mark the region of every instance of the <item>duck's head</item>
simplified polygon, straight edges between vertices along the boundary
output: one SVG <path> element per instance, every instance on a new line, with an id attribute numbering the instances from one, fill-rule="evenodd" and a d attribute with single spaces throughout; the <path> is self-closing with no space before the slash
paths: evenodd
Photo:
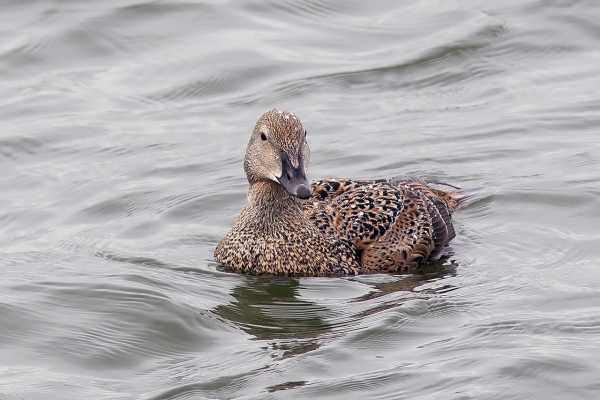
<path id="1" fill-rule="evenodd" d="M 309 198 L 312 193 L 312 189 L 306 178 L 306 168 L 309 162 L 310 151 L 306 141 L 306 130 L 298 117 L 287 111 L 274 109 L 265 113 L 258 119 L 247 147 L 244 164 L 244 168 L 249 182 L 253 183 L 262 180 L 272 180 L 282 185 L 289 194 L 304 199 Z"/>

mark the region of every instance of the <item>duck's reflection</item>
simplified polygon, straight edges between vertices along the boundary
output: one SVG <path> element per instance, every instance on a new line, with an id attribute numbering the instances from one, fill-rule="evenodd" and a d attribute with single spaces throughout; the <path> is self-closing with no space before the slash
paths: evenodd
<path id="1" fill-rule="evenodd" d="M 322 338 L 340 324 L 351 325 L 353 320 L 363 318 L 367 315 L 381 311 L 381 307 L 376 304 L 370 304 L 368 309 L 357 313 L 350 309 L 346 316 L 340 317 L 339 310 L 335 311 L 327 307 L 301 298 L 299 291 L 301 284 L 298 279 L 290 278 L 245 276 L 242 284 L 234 288 L 231 294 L 236 299 L 232 303 L 218 306 L 214 311 L 223 318 L 235 324 L 258 340 L 267 340 L 271 349 L 277 352 L 277 357 L 285 358 L 311 351 L 319 348 Z M 370 301 L 394 292 L 405 291 L 409 292 L 420 286 L 433 280 L 456 273 L 454 263 L 442 261 L 417 270 L 414 274 L 397 277 L 378 282 L 372 282 L 358 278 L 358 281 L 371 287 L 368 293 L 352 301 Z M 386 308 L 400 305 L 400 302 L 393 304 L 384 301 Z M 302 281 L 302 286 L 310 285 L 310 278 Z M 428 291 L 420 291 L 418 296 L 422 297 Z M 444 290 L 448 290 L 445 286 L 441 285 Z"/>
<path id="2" fill-rule="evenodd" d="M 245 285 L 237 286 L 231 294 L 237 300 L 230 304 L 217 307 L 216 312 L 221 316 L 235 323 L 248 333 L 259 339 L 268 339 L 313 338 L 329 330 L 330 326 L 323 318 L 326 308 L 299 298 L 298 289 L 300 285 L 299 280 L 292 278 L 254 277 L 246 277 Z"/>
<path id="3" fill-rule="evenodd" d="M 236 301 L 230 304 L 218 306 L 215 310 L 217 314 L 239 326 L 244 331 L 260 340 L 270 340 L 269 347 L 275 352 L 274 357 L 281 358 L 286 358 L 311 351 L 319 348 L 319 338 L 331 329 L 331 325 L 325 321 L 326 308 L 299 298 L 298 289 L 300 285 L 298 279 L 288 278 L 260 277 L 246 277 L 245 284 L 237 287 L 233 290 L 232 294 Z"/>
<path id="4" fill-rule="evenodd" d="M 382 297 L 388 294 L 401 291 L 408 291 L 413 292 L 421 286 L 444 277 L 455 276 L 457 266 L 454 261 L 445 258 L 436 262 L 419 268 L 411 274 L 402 275 L 403 279 L 385 281 L 383 282 L 370 283 L 374 290 L 362 297 L 362 300 L 373 299 L 378 297 Z M 419 290 L 421 297 L 438 293 L 450 291 L 456 288 L 452 286 L 443 284 L 431 289 Z"/>

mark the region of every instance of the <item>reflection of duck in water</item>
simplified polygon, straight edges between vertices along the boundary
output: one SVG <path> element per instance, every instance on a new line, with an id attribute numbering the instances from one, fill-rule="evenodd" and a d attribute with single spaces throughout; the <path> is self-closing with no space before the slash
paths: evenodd
<path id="1" fill-rule="evenodd" d="M 218 245 L 214 254 L 216 261 L 242 273 L 307 276 L 349 274 L 404 271 L 440 257 L 443 249 L 455 235 L 450 214 L 478 199 L 476 193 L 457 190 L 444 191 L 432 188 L 423 180 L 410 177 L 385 180 L 362 180 L 328 179 L 308 184 L 305 173 L 310 154 L 304 126 L 296 116 L 286 111 L 273 109 L 263 114 L 256 123 L 246 151 L 244 167 L 249 183 L 248 202 L 243 208 L 234 226 Z"/>
<path id="2" fill-rule="evenodd" d="M 212 311 L 224 319 L 233 323 L 249 334 L 260 340 L 283 340 L 275 343 L 273 348 L 284 352 L 283 356 L 310 351 L 318 347 L 321 339 L 332 331 L 340 332 L 354 329 L 366 315 L 375 314 L 387 308 L 400 306 L 406 301 L 417 298 L 426 299 L 432 295 L 454 289 L 454 287 L 444 284 L 442 277 L 455 275 L 455 265 L 447 263 L 437 262 L 420 269 L 417 273 L 411 275 L 380 277 L 372 281 L 367 277 L 336 281 L 329 284 L 324 281 L 303 280 L 286 277 L 247 277 L 234 287 L 230 294 L 234 298 L 230 303 L 217 305 Z M 323 284 L 333 286 L 326 286 L 329 294 L 334 293 L 336 299 L 334 308 L 329 306 L 329 298 L 325 305 L 305 294 L 318 292 L 323 288 Z M 435 279 L 437 287 L 424 289 L 409 295 L 417 287 L 430 282 Z M 398 292 L 407 292 L 406 296 L 389 295 Z M 340 308 L 344 304 L 349 306 Z"/>
<path id="3" fill-rule="evenodd" d="M 312 340 L 329 331 L 332 326 L 324 320 L 328 315 L 327 308 L 302 299 L 298 292 L 300 284 L 295 278 L 249 277 L 240 285 L 235 287 L 231 294 L 235 300 L 229 304 L 220 305 L 213 311 L 227 320 L 232 321 L 245 331 L 259 339 L 283 339 L 292 341 L 287 343 L 289 346 L 312 347 Z M 292 342 L 301 339 L 309 339 L 308 342 Z"/>

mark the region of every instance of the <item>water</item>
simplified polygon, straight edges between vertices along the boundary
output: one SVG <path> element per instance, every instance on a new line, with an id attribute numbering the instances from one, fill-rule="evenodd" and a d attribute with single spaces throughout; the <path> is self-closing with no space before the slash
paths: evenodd
<path id="1" fill-rule="evenodd" d="M 351 2 L 261 1 L 156 2 L 136 1 L 30 1 L 2 1 L 0 16 L 0 399 L 175 399 L 208 398 L 283 399 L 315 398 L 462 399 L 594 399 L 600 397 L 600 212 L 600 23 L 600 3 L 593 1 L 404 1 Z M 273 107 L 290 109 L 306 124 L 312 155 L 309 177 L 383 178 L 406 173 L 468 187 L 496 188 L 496 195 L 455 214 L 457 233 L 451 258 L 412 275 L 290 279 L 249 277 L 223 273 L 212 260 L 212 249 L 231 226 L 245 200 L 247 183 L 241 166 L 246 143 L 257 116 Z"/>

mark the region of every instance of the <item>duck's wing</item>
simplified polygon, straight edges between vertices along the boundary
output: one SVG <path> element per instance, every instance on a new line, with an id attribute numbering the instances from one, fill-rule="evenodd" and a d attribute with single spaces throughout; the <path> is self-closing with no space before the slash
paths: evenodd
<path id="1" fill-rule="evenodd" d="M 394 182 L 385 180 L 373 181 L 321 180 L 316 187 L 325 192 L 325 196 L 316 191 L 313 196 L 318 198 L 307 200 L 306 208 L 309 216 L 322 232 L 352 241 L 362 252 L 362 267 L 369 272 L 403 270 L 430 259 L 439 257 L 444 247 L 455 235 L 450 216 L 452 205 L 447 204 L 444 191 L 432 189 L 420 180 L 405 180 Z"/>
<path id="2" fill-rule="evenodd" d="M 310 182 L 313 189 L 313 194 L 309 200 L 309 202 L 322 201 L 328 201 L 333 199 L 352 189 L 370 184 L 386 182 L 387 180 L 382 179 L 380 180 L 350 180 L 339 178 L 331 178 Z"/>
<path id="3" fill-rule="evenodd" d="M 331 211 L 336 207 L 331 205 L 331 202 L 348 192 L 352 192 L 358 188 L 375 183 L 383 183 L 387 180 L 351 180 L 340 178 L 330 178 L 321 180 L 310 182 L 313 189 L 313 193 L 311 197 L 303 202 L 305 211 L 321 231 L 332 236 L 339 236 L 335 225 L 333 224 Z"/>

